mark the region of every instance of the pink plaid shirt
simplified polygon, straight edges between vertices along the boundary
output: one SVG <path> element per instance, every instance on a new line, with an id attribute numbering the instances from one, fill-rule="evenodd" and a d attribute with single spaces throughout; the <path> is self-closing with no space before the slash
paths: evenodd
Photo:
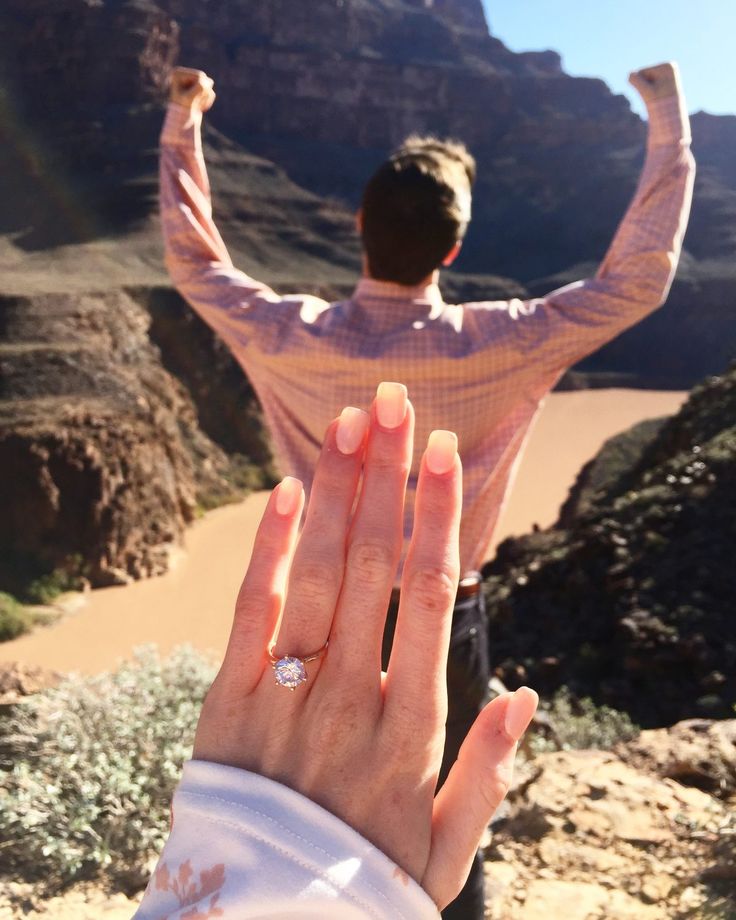
<path id="1" fill-rule="evenodd" d="M 178 290 L 226 343 L 247 374 L 261 402 L 282 470 L 301 479 L 309 489 L 326 425 L 347 405 L 367 407 L 380 380 L 405 382 L 416 411 L 416 446 L 405 511 L 405 536 L 410 534 L 418 462 L 431 430 L 441 428 L 457 431 L 464 468 L 464 506 L 460 548 L 463 571 L 479 568 L 483 561 L 518 459 L 540 403 L 566 369 L 654 310 L 665 300 L 676 268 L 689 212 L 694 171 L 688 119 L 682 96 L 672 96 L 650 102 L 647 157 L 637 190 L 596 276 L 563 287 L 542 298 L 446 305 L 437 285 L 409 287 L 362 278 L 350 299 L 331 304 L 311 295 L 282 296 L 235 268 L 213 220 L 208 180 L 202 152 L 199 117 L 179 106 L 170 104 L 161 137 L 161 208 L 167 267 Z"/>

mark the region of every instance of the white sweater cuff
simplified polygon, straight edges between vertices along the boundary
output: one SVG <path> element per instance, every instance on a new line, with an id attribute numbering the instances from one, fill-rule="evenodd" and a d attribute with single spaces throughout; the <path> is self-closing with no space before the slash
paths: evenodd
<path id="1" fill-rule="evenodd" d="M 177 920 L 196 906 L 199 910 L 219 908 L 224 920 L 250 920 L 281 917 L 352 920 L 437 920 L 439 913 L 429 896 L 385 855 L 338 818 L 300 794 L 276 782 L 250 772 L 202 761 L 188 761 L 173 801 L 171 834 L 134 920 L 153 920 L 162 916 Z"/>

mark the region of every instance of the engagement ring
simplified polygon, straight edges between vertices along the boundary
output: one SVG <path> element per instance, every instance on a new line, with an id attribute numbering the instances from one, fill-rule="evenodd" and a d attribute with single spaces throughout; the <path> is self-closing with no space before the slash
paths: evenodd
<path id="1" fill-rule="evenodd" d="M 289 655 L 278 657 L 274 654 L 274 644 L 268 648 L 268 655 L 274 672 L 274 676 L 277 684 L 294 691 L 296 687 L 307 680 L 306 663 L 318 659 L 327 650 L 328 642 L 323 647 L 314 653 L 300 658 Z"/>

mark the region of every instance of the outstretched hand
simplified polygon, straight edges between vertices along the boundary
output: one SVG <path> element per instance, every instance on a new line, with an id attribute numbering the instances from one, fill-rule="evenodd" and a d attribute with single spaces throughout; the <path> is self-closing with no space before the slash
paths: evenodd
<path id="1" fill-rule="evenodd" d="M 674 62 L 667 62 L 661 64 L 645 68 L 632 72 L 629 76 L 629 82 L 639 93 L 645 103 L 664 97 L 675 95 L 680 92 L 680 79 L 678 65 Z"/>
<path id="2" fill-rule="evenodd" d="M 213 87 L 215 82 L 201 70 L 182 67 L 177 67 L 172 71 L 170 87 L 170 101 L 187 108 L 204 113 L 210 109 L 214 103 L 216 96 Z"/>
<path id="3" fill-rule="evenodd" d="M 370 414 L 348 407 L 327 429 L 302 536 L 296 540 L 304 499 L 300 482 L 287 477 L 274 491 L 262 519 L 249 566 L 237 600 L 233 625 L 223 664 L 204 703 L 194 746 L 195 758 L 247 769 L 286 784 L 325 807 L 375 844 L 424 887 L 440 908 L 454 899 L 463 884 L 484 829 L 508 790 L 518 741 L 534 714 L 538 696 L 527 687 L 494 699 L 473 724 L 444 787 L 435 795 L 443 748 L 446 713 L 446 667 L 451 617 L 459 576 L 458 538 L 461 506 L 461 467 L 454 433 L 432 433 L 419 472 L 413 534 L 403 574 L 400 611 L 388 672 L 381 673 L 381 643 L 386 613 L 402 547 L 403 500 L 412 457 L 414 414 L 403 385 L 382 383 Z M 307 680 L 291 691 L 276 683 L 269 648 L 276 658 L 287 655 L 306 659 Z M 352 511 L 363 474 L 357 509 Z M 312 661 L 311 654 L 328 647 Z"/>

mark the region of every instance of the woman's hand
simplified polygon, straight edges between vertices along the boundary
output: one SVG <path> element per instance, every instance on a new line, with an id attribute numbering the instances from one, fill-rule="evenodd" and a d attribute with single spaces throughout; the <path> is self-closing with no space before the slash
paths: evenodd
<path id="1" fill-rule="evenodd" d="M 443 750 L 446 709 L 446 665 L 450 623 L 459 574 L 458 539 L 461 505 L 461 467 L 454 433 L 433 432 L 422 461 L 417 489 L 414 529 L 404 569 L 398 623 L 388 673 L 381 673 L 381 637 L 401 552 L 404 495 L 412 457 L 414 415 L 403 385 L 381 384 L 370 414 L 349 407 L 328 427 L 301 538 L 296 537 L 304 500 L 300 482 L 287 478 L 274 490 L 261 523 L 250 564 L 237 600 L 233 626 L 223 664 L 204 704 L 195 740 L 194 757 L 246 769 L 282 782 L 328 809 L 376 845 L 425 888 L 440 908 L 450 902 L 462 887 L 482 833 L 509 786 L 517 743 L 536 709 L 537 695 L 525 688 L 493 700 L 478 717 L 442 790 L 434 795 Z M 277 684 L 268 650 L 274 640 L 274 656 L 307 657 L 330 644 L 316 659 L 306 663 L 307 680 L 291 691 Z M 353 512 L 362 472 L 362 488 Z"/>
<path id="2" fill-rule="evenodd" d="M 202 71 L 196 69 L 181 67 L 177 67 L 172 71 L 170 87 L 170 101 L 186 108 L 204 113 L 210 109 L 214 103 L 216 96 L 213 87 L 215 82 Z"/>

